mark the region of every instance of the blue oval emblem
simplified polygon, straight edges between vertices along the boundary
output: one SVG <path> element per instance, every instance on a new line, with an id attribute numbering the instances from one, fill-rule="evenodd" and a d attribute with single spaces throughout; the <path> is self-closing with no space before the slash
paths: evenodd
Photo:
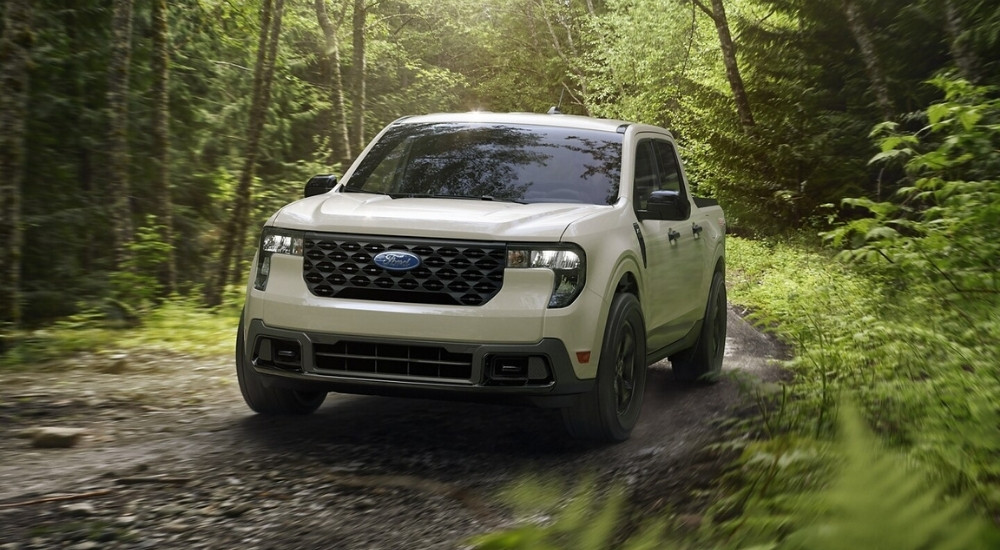
<path id="1" fill-rule="evenodd" d="M 378 254 L 373 258 L 373 262 L 380 267 L 388 270 L 403 271 L 415 268 L 421 264 L 420 257 L 410 252 L 402 251 L 386 251 Z"/>

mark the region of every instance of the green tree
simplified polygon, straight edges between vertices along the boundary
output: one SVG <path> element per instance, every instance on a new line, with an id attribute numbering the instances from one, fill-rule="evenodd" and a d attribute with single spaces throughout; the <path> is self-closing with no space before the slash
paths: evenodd
<path id="1" fill-rule="evenodd" d="M 258 45 L 257 63 L 255 67 L 253 97 L 247 132 L 248 139 L 233 208 L 223 231 L 221 242 L 222 247 L 215 275 L 205 299 L 209 306 L 221 305 L 223 291 L 230 280 L 231 261 L 240 266 L 240 258 L 247 228 L 252 198 L 252 184 L 256 170 L 261 136 L 270 101 L 271 85 L 277 53 L 284 4 L 284 0 L 265 0 L 261 13 L 261 24 Z"/>
<path id="2" fill-rule="evenodd" d="M 873 34 L 863 19 L 862 11 L 857 0 L 841 0 L 842 9 L 849 28 L 857 44 L 881 114 L 884 119 L 888 120 L 892 118 L 895 112 L 888 85 L 888 78 L 882 67 L 882 62 L 874 41 Z"/>
<path id="3" fill-rule="evenodd" d="M 350 148 L 355 151 L 361 151 L 365 145 L 365 111 L 367 78 L 366 35 L 366 24 L 368 9 L 365 0 L 353 0 L 352 25 L 352 44 L 351 89 L 351 125 L 350 129 L 351 139 Z"/>
<path id="4" fill-rule="evenodd" d="M 332 118 L 329 134 L 331 153 L 329 160 L 331 164 L 339 162 L 345 165 L 352 159 L 352 152 L 344 93 L 344 86 L 341 67 L 340 48 L 338 39 L 337 28 L 331 20 L 326 8 L 326 0 L 315 0 L 315 9 L 318 22 L 323 32 L 327 70 L 327 77 L 326 82 L 330 92 L 330 97 Z"/>
<path id="5" fill-rule="evenodd" d="M 30 0 L 15 0 L 7 3 L 2 12 L 2 33 L 0 37 L 0 263 L 3 267 L 3 282 L 0 286 L 0 338 L 7 323 L 17 326 L 21 320 L 21 282 L 23 232 L 22 223 L 22 188 L 25 170 L 25 141 L 29 79 L 28 66 L 33 39 L 32 26 L 32 5 Z M 0 354 L 3 350 L 3 341 L 0 339 Z"/>
<path id="6" fill-rule="evenodd" d="M 176 269 L 173 251 L 173 211 L 171 194 L 169 120 L 170 122 L 169 95 L 169 26 L 166 0 L 153 0 L 152 6 L 153 48 L 153 93 L 154 99 L 152 129 L 152 150 L 157 176 L 154 180 L 158 224 L 161 229 L 160 238 L 166 246 L 166 253 L 162 264 L 158 269 L 161 288 L 167 293 L 175 292 L 177 283 Z"/>
<path id="7" fill-rule="evenodd" d="M 711 0 L 711 8 L 700 0 L 690 0 L 711 19 L 716 27 L 727 77 L 741 124 L 745 128 L 753 127 L 755 123 L 750 103 L 739 67 L 736 49 L 729 26 L 729 21 L 725 10 L 725 6 L 722 0 Z"/>
<path id="8" fill-rule="evenodd" d="M 115 252 L 115 265 L 124 266 L 129 256 L 129 244 L 133 239 L 131 192 L 129 180 L 128 115 L 128 105 L 133 5 L 132 0 L 115 0 L 112 22 L 111 56 L 108 68 L 107 108 L 109 125 L 108 140 L 108 178 L 107 191 L 110 205 L 109 218 L 113 226 L 113 248 Z"/>

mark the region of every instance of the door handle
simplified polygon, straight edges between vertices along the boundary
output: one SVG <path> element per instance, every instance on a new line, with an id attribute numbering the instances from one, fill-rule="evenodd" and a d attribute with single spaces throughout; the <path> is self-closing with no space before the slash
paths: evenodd
<path id="1" fill-rule="evenodd" d="M 668 240 L 672 243 L 673 243 L 680 237 L 680 233 L 676 231 L 672 228 L 668 228 Z"/>
<path id="2" fill-rule="evenodd" d="M 700 225 L 696 223 L 692 223 L 692 229 L 693 233 L 695 236 L 697 238 L 703 230 L 703 229 Z"/>

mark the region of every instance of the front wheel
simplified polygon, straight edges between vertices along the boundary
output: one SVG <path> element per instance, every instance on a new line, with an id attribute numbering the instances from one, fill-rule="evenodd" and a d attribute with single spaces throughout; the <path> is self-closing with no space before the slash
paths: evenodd
<path id="1" fill-rule="evenodd" d="M 303 391 L 287 388 L 275 387 L 265 384 L 263 376 L 259 374 L 247 362 L 245 358 L 244 341 L 244 324 L 241 316 L 238 332 L 235 355 L 237 375 L 241 392 L 246 403 L 254 411 L 261 414 L 276 415 L 303 415 L 310 414 L 319 408 L 326 398 L 326 392 L 315 392 Z"/>
<path id="2" fill-rule="evenodd" d="M 641 408 L 647 373 L 646 354 L 646 336 L 642 313 L 637 298 L 630 294 L 619 294 L 614 297 L 609 313 L 599 361 L 596 383 L 591 391 L 582 395 L 574 405 L 562 410 L 564 424 L 571 435 L 578 438 L 609 442 L 619 442 L 627 439 L 638 420 Z"/>
<path id="3" fill-rule="evenodd" d="M 711 383 L 717 381 L 721 369 L 724 356 L 727 328 L 727 299 L 724 275 L 720 272 L 716 272 L 713 277 L 705 314 L 698 340 L 695 346 L 670 357 L 675 378 L 681 381 Z"/>

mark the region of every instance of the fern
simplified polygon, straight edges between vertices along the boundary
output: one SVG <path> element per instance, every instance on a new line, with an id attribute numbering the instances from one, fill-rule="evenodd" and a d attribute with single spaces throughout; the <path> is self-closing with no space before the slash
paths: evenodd
<path id="1" fill-rule="evenodd" d="M 875 437 L 864 425 L 859 414 L 853 406 L 841 407 L 839 453 L 844 464 L 829 487 L 818 495 L 818 505 L 810 525 L 794 533 L 785 542 L 782 548 L 820 550 L 854 550 L 863 548 L 903 550 L 970 550 L 992 548 L 985 539 L 986 530 L 981 520 L 969 513 L 965 499 L 943 500 L 940 490 L 930 485 L 923 473 L 895 454 L 881 451 Z"/>
<path id="2" fill-rule="evenodd" d="M 524 518 L 521 525 L 476 537 L 469 542 L 476 550 L 600 550 L 615 547 L 625 550 L 650 550 L 666 548 L 665 521 L 653 520 L 619 546 L 614 543 L 625 520 L 623 512 L 625 492 L 614 488 L 605 498 L 600 498 L 595 482 L 591 480 L 583 481 L 566 500 L 564 492 L 558 485 L 529 477 L 504 492 L 503 499 Z"/>

